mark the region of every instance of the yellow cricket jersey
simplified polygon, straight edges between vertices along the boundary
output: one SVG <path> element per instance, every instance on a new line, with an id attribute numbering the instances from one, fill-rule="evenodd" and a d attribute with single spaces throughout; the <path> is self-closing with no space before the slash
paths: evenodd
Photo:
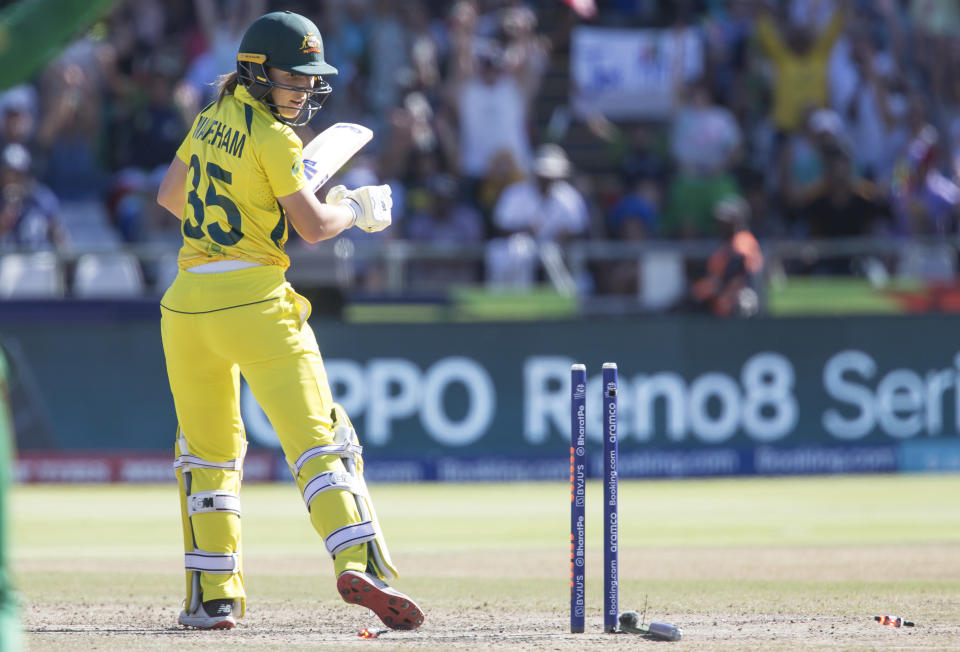
<path id="1" fill-rule="evenodd" d="M 283 248 L 288 236 L 286 216 L 276 198 L 299 191 L 306 184 L 302 156 L 302 142 L 290 127 L 276 120 L 265 106 L 253 98 L 245 88 L 238 86 L 233 94 L 209 105 L 198 116 L 176 154 L 187 166 L 186 202 L 181 230 L 185 240 L 178 257 L 179 268 L 185 269 L 216 260 L 238 260 L 287 268 L 290 261 Z"/>
<path id="2" fill-rule="evenodd" d="M 829 101 L 828 70 L 828 60 L 832 49 L 843 28 L 843 15 L 836 10 L 827 26 L 818 36 L 808 52 L 799 54 L 790 49 L 782 39 L 773 21 L 769 16 L 763 15 L 757 20 L 757 37 L 776 67 L 774 83 L 772 114 L 773 121 L 778 129 L 789 131 L 802 127 L 801 123 L 804 113 L 809 107 L 818 108 L 827 106 Z"/>

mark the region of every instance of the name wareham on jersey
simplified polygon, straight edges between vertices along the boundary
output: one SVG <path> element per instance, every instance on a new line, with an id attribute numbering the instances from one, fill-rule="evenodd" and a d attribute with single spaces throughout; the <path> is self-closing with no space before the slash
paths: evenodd
<path id="1" fill-rule="evenodd" d="M 238 158 L 242 156 L 246 135 L 241 130 L 235 129 L 224 122 L 201 115 L 192 134 L 193 138 L 218 148 Z"/>

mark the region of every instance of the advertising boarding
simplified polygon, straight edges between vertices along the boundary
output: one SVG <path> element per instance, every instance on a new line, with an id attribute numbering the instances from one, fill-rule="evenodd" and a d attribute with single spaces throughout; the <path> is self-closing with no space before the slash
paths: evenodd
<path id="1" fill-rule="evenodd" d="M 958 320 L 945 316 L 868 318 L 723 321 L 685 317 L 504 324 L 353 325 L 319 322 L 314 325 L 335 399 L 344 406 L 359 431 L 370 477 L 393 481 L 563 479 L 569 475 L 570 367 L 575 362 L 587 365 L 586 416 L 589 472 L 599 478 L 601 435 L 601 365 L 609 361 L 619 365 L 620 472 L 623 477 L 648 477 L 960 470 L 960 342 L 954 338 Z M 13 326 L 4 328 L 4 343 L 15 352 L 22 379 L 15 395 L 19 421 L 33 425 L 23 430 L 18 442 L 24 461 L 96 457 L 98 452 L 158 454 L 165 464 L 177 428 L 156 326 L 139 323 L 114 331 L 86 323 L 61 328 L 51 346 L 49 331 Z M 240 386 L 243 419 L 251 452 L 265 479 L 286 474 L 276 434 L 247 386 Z"/>

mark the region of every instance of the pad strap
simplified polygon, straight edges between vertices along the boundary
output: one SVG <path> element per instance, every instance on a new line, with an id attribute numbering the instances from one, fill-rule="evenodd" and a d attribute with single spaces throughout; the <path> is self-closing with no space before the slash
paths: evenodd
<path id="1" fill-rule="evenodd" d="M 197 571 L 215 574 L 235 574 L 239 572 L 239 557 L 238 553 L 215 553 L 198 550 L 185 553 L 185 566 L 187 571 Z"/>
<path id="2" fill-rule="evenodd" d="M 239 517 L 241 513 L 241 505 L 239 496 L 231 492 L 218 490 L 196 492 L 187 497 L 188 512 L 191 517 L 200 513 L 234 513 Z"/>
<path id="3" fill-rule="evenodd" d="M 303 494 L 305 503 L 309 511 L 312 501 L 321 493 L 333 489 L 341 489 L 356 494 L 359 490 L 352 476 L 348 473 L 337 471 L 329 471 L 318 474 L 305 484 Z"/>
<path id="4" fill-rule="evenodd" d="M 238 471 L 242 469 L 243 461 L 246 450 L 246 441 L 243 442 L 243 447 L 239 456 L 235 459 L 219 462 L 206 460 L 198 456 L 190 454 L 186 438 L 183 436 L 181 430 L 181 434 L 178 440 L 180 454 L 173 465 L 173 469 L 180 469 L 186 473 L 193 468 L 206 468 Z"/>
<path id="5" fill-rule="evenodd" d="M 355 524 L 351 524 L 337 529 L 330 533 L 325 539 L 325 545 L 330 555 L 333 556 L 345 549 L 351 546 L 370 541 L 376 538 L 376 532 L 373 523 L 369 519 Z"/>
<path id="6" fill-rule="evenodd" d="M 180 455 L 174 463 L 174 469 L 180 468 L 185 471 L 195 468 L 204 468 L 230 470 L 236 471 L 241 469 L 242 465 L 242 459 L 238 458 L 222 462 L 213 462 L 191 455 Z"/>
<path id="7" fill-rule="evenodd" d="M 361 455 L 363 448 L 359 444 L 346 443 L 341 444 L 332 444 L 313 447 L 304 452 L 296 461 L 293 465 L 292 469 L 295 476 L 298 476 L 303 467 L 307 462 L 315 457 L 323 455 L 337 455 L 342 457 L 346 454 L 352 454 Z"/>

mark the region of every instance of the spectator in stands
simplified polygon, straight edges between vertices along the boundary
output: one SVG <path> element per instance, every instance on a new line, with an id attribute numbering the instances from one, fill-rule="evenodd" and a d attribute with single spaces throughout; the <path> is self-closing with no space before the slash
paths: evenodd
<path id="1" fill-rule="evenodd" d="M 761 239 L 768 238 L 784 237 L 786 230 L 782 217 L 775 209 L 766 188 L 766 171 L 745 166 L 738 169 L 738 184 L 742 190 L 743 197 L 747 202 L 749 207 L 750 223 L 751 232 Z"/>
<path id="2" fill-rule="evenodd" d="M 660 231 L 659 194 L 655 179 L 650 177 L 639 175 L 633 175 L 625 178 L 624 185 L 627 190 L 607 214 L 607 236 L 616 240 L 644 240 L 657 237 Z"/>
<path id="3" fill-rule="evenodd" d="M 479 244 L 483 237 L 483 229 L 482 218 L 474 207 L 458 201 L 457 181 L 451 175 L 442 173 L 431 178 L 429 182 L 429 194 L 425 203 L 410 215 L 406 231 L 407 237 L 414 242 L 437 244 Z"/>
<path id="4" fill-rule="evenodd" d="M 331 122 L 346 121 L 366 124 L 368 113 L 366 105 L 366 93 L 368 89 L 366 75 L 370 38 L 370 21 L 369 0 L 343 0 L 339 2 L 324 2 L 319 25 L 323 26 L 326 50 L 338 59 L 339 74 L 335 85 L 336 91 L 324 105 L 323 112 Z"/>
<path id="5" fill-rule="evenodd" d="M 617 170 L 631 179 L 649 179 L 662 188 L 667 177 L 670 166 L 669 162 L 670 134 L 665 130 L 659 129 L 651 124 L 636 124 L 617 132 L 622 135 L 616 143 L 612 158 Z"/>
<path id="6" fill-rule="evenodd" d="M 47 105 L 40 118 L 37 142 L 44 159 L 44 180 L 61 201 L 100 200 L 104 196 L 106 175 L 98 155 L 100 133 L 103 120 L 102 105 L 99 96 L 99 86 L 86 67 L 76 63 L 67 63 L 60 68 L 55 68 L 47 85 Z"/>
<path id="7" fill-rule="evenodd" d="M 213 99 L 216 94 L 216 87 L 209 82 L 220 75 L 229 73 L 236 69 L 235 56 L 245 29 L 257 17 L 267 12 L 267 0 L 236 0 L 227 7 L 217 0 L 195 0 L 194 5 L 196 19 L 202 30 L 206 45 L 206 51 L 194 59 L 186 73 L 187 79 L 195 92 L 199 95 L 201 107 Z"/>
<path id="8" fill-rule="evenodd" d="M 396 3 L 391 0 L 373 0 L 368 16 L 369 26 L 369 56 L 368 60 L 369 72 L 365 94 L 374 115 L 380 116 L 390 108 L 396 105 L 404 76 L 409 74 L 409 49 L 407 40 L 408 32 L 404 20 L 408 12 L 404 7 L 412 2 Z"/>
<path id="9" fill-rule="evenodd" d="M 771 114 L 773 125 L 782 134 L 787 134 L 803 126 L 802 118 L 806 109 L 828 107 L 828 86 L 827 77 L 828 57 L 844 25 L 844 12 L 836 9 L 825 29 L 817 33 L 817 27 L 812 21 L 802 25 L 781 15 L 777 21 L 770 10 L 765 10 L 756 22 L 756 35 L 762 47 L 774 66 Z M 781 9 L 787 9 L 785 2 L 780 4 Z"/>
<path id="10" fill-rule="evenodd" d="M 876 232 L 884 227 L 890 216 L 889 206 L 874 184 L 856 176 L 849 152 L 839 147 L 825 150 L 825 180 L 801 211 L 808 228 L 808 235 L 813 238 L 837 238 L 861 236 Z"/>
<path id="11" fill-rule="evenodd" d="M 31 171 L 31 156 L 23 145 L 15 143 L 6 145 L 0 154 L 0 249 L 45 250 L 66 245 L 65 232 L 59 219 L 59 203 L 56 196 L 48 188 L 37 181 Z"/>
<path id="12" fill-rule="evenodd" d="M 509 3 L 502 9 L 500 29 L 502 36 L 504 61 L 507 68 L 516 71 L 528 99 L 532 99 L 538 94 L 543 76 L 549 64 L 551 45 L 548 38 L 537 34 L 536 29 L 538 24 L 537 17 L 531 8 L 520 2 Z"/>
<path id="13" fill-rule="evenodd" d="M 712 216 L 715 203 L 726 196 L 738 194 L 736 182 L 730 171 L 740 152 L 742 138 L 739 126 L 729 110 L 714 103 L 706 83 L 699 82 L 689 86 L 681 95 L 672 130 L 672 155 L 678 172 L 671 185 L 663 225 L 664 234 L 670 237 L 696 238 L 715 236 L 716 226 Z"/>
<path id="14" fill-rule="evenodd" d="M 572 170 L 571 164 L 564 150 L 556 144 L 545 144 L 538 147 L 533 165 L 533 176 L 510 186 L 503 191 L 494 210 L 494 221 L 499 237 L 489 241 L 487 252 L 487 279 L 496 285 L 504 283 L 522 287 L 527 286 L 535 280 L 535 258 L 538 247 L 551 243 L 559 244 L 576 237 L 584 237 L 588 234 L 589 218 L 586 203 L 582 195 L 568 180 Z"/>
<path id="15" fill-rule="evenodd" d="M 432 28 L 425 4 L 420 1 L 404 4 L 402 11 L 403 23 L 408 31 L 407 39 L 410 51 L 408 65 L 399 72 L 395 81 L 397 100 L 387 111 L 387 124 L 384 147 L 379 152 L 379 168 L 384 179 L 394 185 L 394 209 L 403 208 L 398 202 L 398 190 L 408 189 L 415 204 L 417 194 L 428 195 L 427 184 L 434 175 L 456 169 L 458 153 L 458 136 L 455 116 L 449 104 L 441 78 L 440 53 L 443 48 L 439 34 Z"/>
<path id="16" fill-rule="evenodd" d="M 743 0 L 735 0 L 712 6 L 703 25 L 705 42 L 708 51 L 705 64 L 708 70 L 707 77 L 712 81 L 712 89 L 719 97 L 722 104 L 728 108 L 736 115 L 740 115 L 743 109 L 742 103 L 744 96 L 742 91 L 747 75 L 747 60 L 748 46 L 752 31 L 750 2 Z"/>
<path id="17" fill-rule="evenodd" d="M 956 183 L 960 183 L 960 115 L 950 123 L 948 130 L 948 146 L 949 150 L 947 153 L 951 179 Z"/>
<path id="18" fill-rule="evenodd" d="M 909 144 L 898 166 L 898 177 L 894 187 L 894 203 L 897 233 L 908 235 L 927 235 L 948 236 L 956 234 L 960 212 L 960 187 L 942 173 L 938 166 L 941 148 L 939 135 L 934 127 L 927 125 Z"/>
<path id="19" fill-rule="evenodd" d="M 840 147 L 826 150 L 824 181 L 819 190 L 799 212 L 809 237 L 816 239 L 847 238 L 881 233 L 889 228 L 890 216 L 890 207 L 885 197 L 879 193 L 875 185 L 856 176 L 849 153 Z M 812 263 L 811 271 L 838 274 L 848 274 L 853 271 L 851 267 L 852 259 L 848 256 L 832 256 L 828 255 Z"/>
<path id="20" fill-rule="evenodd" d="M 504 190 L 510 186 L 521 181 L 526 178 L 526 174 L 521 170 L 510 152 L 502 149 L 492 160 L 487 174 L 480 185 L 476 199 L 479 208 L 484 219 L 484 226 L 493 223 L 493 211 Z"/>
<path id="21" fill-rule="evenodd" d="M 940 117 L 939 124 L 943 125 L 945 136 L 944 153 L 951 168 L 951 177 L 956 181 L 960 182 L 960 71 L 956 71 L 955 66 L 948 66 L 949 80 L 946 96 L 940 98 Z M 960 39 L 955 39 L 952 43 L 952 57 L 960 56 Z"/>
<path id="22" fill-rule="evenodd" d="M 127 168 L 115 177 L 108 203 L 111 219 L 124 241 L 131 243 L 165 243 L 172 246 L 179 245 L 182 239 L 181 223 L 154 202 L 165 168 L 158 168 L 148 172 L 135 168 Z"/>
<path id="23" fill-rule="evenodd" d="M 446 245 L 460 246 L 481 245 L 484 239 L 484 226 L 482 217 L 476 208 L 459 200 L 458 183 L 450 174 L 436 174 L 430 181 L 426 200 L 419 209 L 411 213 L 407 223 L 406 236 L 411 242 L 441 246 Z M 424 281 L 440 282 L 444 285 L 454 283 L 478 283 L 482 277 L 479 263 L 474 260 L 456 260 L 448 262 L 427 262 L 415 265 L 410 274 Z"/>
<path id="24" fill-rule="evenodd" d="M 606 239 L 624 242 L 642 242 L 659 236 L 660 227 L 659 222 L 659 190 L 655 178 L 637 173 L 626 173 L 621 183 L 626 190 L 616 203 L 608 210 L 606 217 Z M 598 289 L 604 294 L 637 295 L 640 290 L 639 283 L 638 265 L 636 260 L 600 261 L 595 265 Z"/>
<path id="25" fill-rule="evenodd" d="M 520 232 L 526 232 L 539 242 L 562 242 L 572 238 L 586 235 L 589 227 L 589 217 L 583 196 L 568 180 L 572 172 L 572 166 L 564 150 L 556 144 L 544 144 L 537 149 L 532 172 L 532 177 L 516 183 L 505 189 L 496 205 L 494 213 L 495 224 L 500 235 L 509 235 Z"/>
<path id="26" fill-rule="evenodd" d="M 929 124 L 946 134 L 942 152 L 960 169 L 960 101 L 960 67 L 948 65 L 960 52 L 957 3 L 935 0 L 753 0 L 599 3 L 596 24 L 629 28 L 660 26 L 672 33 L 671 62 L 684 80 L 704 79 L 704 88 L 685 88 L 673 123 L 626 124 L 612 116 L 591 115 L 588 126 L 606 145 L 585 134 L 579 121 L 566 122 L 564 79 L 552 79 L 549 89 L 539 90 L 551 54 L 562 63 L 551 67 L 551 76 L 564 70 L 576 14 L 559 3 L 488 0 L 386 2 L 382 0 L 335 0 L 323 3 L 259 0 L 121 1 L 97 29 L 78 41 L 35 82 L 39 99 L 11 91 L 0 97 L 0 145 L 21 142 L 34 154 L 34 173 L 65 201 L 106 199 L 124 240 L 153 240 L 153 221 L 139 221 L 140 189 L 144 178 L 124 170 L 132 163 L 147 170 L 160 149 L 149 146 L 172 125 L 171 109 L 192 119 L 214 89 L 208 80 L 231 69 L 241 26 L 270 9 L 296 9 L 320 17 L 327 49 L 337 57 L 341 75 L 320 122 L 349 121 L 372 125 L 378 137 L 364 150 L 378 176 L 394 187 L 395 219 L 403 219 L 405 189 L 411 214 L 423 215 L 433 176 L 449 173 L 462 184 L 461 201 L 481 210 L 488 238 L 498 235 L 493 214 L 505 190 L 531 172 L 531 140 L 544 125 L 531 124 L 533 102 L 555 116 L 549 141 L 576 143 L 572 157 L 589 156 L 590 172 L 581 186 L 588 206 L 613 206 L 601 175 L 622 169 L 635 178 L 655 179 L 664 198 L 656 225 L 661 235 L 711 237 L 719 233 L 711 211 L 716 200 L 743 192 L 752 206 L 751 230 L 765 236 L 804 235 L 827 224 L 810 218 L 808 207 L 823 195 L 828 170 L 824 148 L 844 147 L 855 173 L 876 181 L 878 198 L 893 189 L 899 234 L 950 233 L 954 219 L 949 190 L 960 174 L 943 174 L 938 160 L 922 172 L 905 151 Z M 648 237 L 651 227 L 635 206 L 617 218 L 607 215 L 608 238 Z M 166 100 L 152 105 L 147 101 L 147 63 L 156 98 Z M 755 170 L 749 189 L 743 182 L 742 160 Z M 168 74 L 154 78 L 158 61 L 173 62 Z M 71 242 L 80 244 L 73 219 L 68 223 Z M 532 236 L 518 251 L 537 252 Z"/>
<path id="27" fill-rule="evenodd" d="M 114 145 L 114 164 L 121 168 L 133 167 L 147 173 L 162 165 L 164 169 L 175 153 L 187 128 L 176 100 L 175 90 L 179 71 L 176 60 L 165 56 L 158 56 L 143 62 L 141 71 L 136 75 L 137 87 L 136 92 L 131 94 L 130 114 L 113 125 Z"/>
<path id="28" fill-rule="evenodd" d="M 831 109 L 818 109 L 810 112 L 804 123 L 804 128 L 787 134 L 780 149 L 776 167 L 780 203 L 787 219 L 791 223 L 796 224 L 799 211 L 808 204 L 821 191 L 825 181 L 827 152 L 839 149 L 852 152 L 852 145 L 845 136 L 845 126 L 839 114 Z M 807 233 L 802 229 L 794 235 L 803 236 Z"/>
<path id="29" fill-rule="evenodd" d="M 500 44 L 490 39 L 476 38 L 477 14 L 473 3 L 461 1 L 454 6 L 450 20 L 450 37 L 452 43 L 449 86 L 450 102 L 456 109 L 459 132 L 459 172 L 464 178 L 468 198 L 475 200 L 478 185 L 489 173 L 492 161 L 503 150 L 510 152 L 520 169 L 527 172 L 530 162 L 529 117 L 530 91 L 533 81 L 531 53 L 534 49 L 515 43 L 510 51 L 511 59 L 506 57 Z"/>
<path id="30" fill-rule="evenodd" d="M 735 161 L 740 149 L 742 140 L 740 128 L 730 111 L 715 102 L 706 83 L 701 81 L 690 85 L 679 103 L 672 125 L 672 154 L 681 174 L 693 176 L 712 177 L 727 172 Z"/>
<path id="31" fill-rule="evenodd" d="M 882 185 L 889 183 L 897 154 L 905 144 L 906 134 L 904 122 L 907 109 L 907 100 L 897 87 L 897 65 L 889 52 L 875 48 L 870 35 L 861 31 L 851 37 L 850 56 L 852 67 L 851 74 L 850 97 L 844 112 L 844 121 L 849 124 L 855 164 L 861 175 Z"/>
<path id="32" fill-rule="evenodd" d="M 393 144 L 388 143 L 387 148 L 379 159 L 381 169 L 388 170 L 383 179 L 402 188 L 402 196 L 394 197 L 393 214 L 404 218 L 408 213 L 416 212 L 428 203 L 426 199 L 430 193 L 429 186 L 433 177 L 446 171 L 443 158 L 438 151 L 431 149 L 424 150 L 411 146 L 408 129 L 403 136 L 400 130 L 395 130 L 392 136 L 393 143 L 401 139 L 407 141 L 398 148 L 394 148 Z M 392 155 L 402 152 L 403 157 L 402 161 Z"/>
<path id="33" fill-rule="evenodd" d="M 951 237 L 956 234 L 960 218 L 960 189 L 955 169 L 948 177 L 936 165 L 939 155 L 938 137 L 933 127 L 929 126 L 909 144 L 900 167 L 901 175 L 894 186 L 893 203 L 897 224 L 897 232 L 915 238 L 903 243 L 898 253 L 895 270 L 899 277 L 932 281 L 952 285 L 957 274 L 957 251 Z M 952 133 L 951 141 L 957 137 Z"/>
<path id="34" fill-rule="evenodd" d="M 446 53 L 442 52 L 448 46 L 439 20 L 433 21 L 430 8 L 425 0 L 403 3 L 406 14 L 406 24 L 409 31 L 409 42 L 411 74 L 422 88 L 440 90 L 442 85 L 441 60 L 446 60 Z"/>
<path id="35" fill-rule="evenodd" d="M 912 48 L 922 65 L 930 84 L 930 89 L 935 97 L 942 98 L 948 93 L 949 77 L 953 74 L 954 62 L 950 55 L 955 52 L 953 45 L 960 30 L 960 6 L 955 2 L 940 0 L 910 0 L 909 10 L 915 31 Z"/>
<path id="36" fill-rule="evenodd" d="M 36 129 L 37 102 L 36 93 L 32 86 L 25 84 L 9 90 L 0 95 L 0 147 L 13 143 L 24 145 L 29 150 L 33 148 Z"/>
<path id="37" fill-rule="evenodd" d="M 759 299 L 754 287 L 757 277 L 763 269 L 764 261 L 758 242 L 748 228 L 749 216 L 749 206 L 741 197 L 730 197 L 717 203 L 714 216 L 719 225 L 718 229 L 724 241 L 720 248 L 711 255 L 706 264 L 706 274 L 692 285 L 691 294 L 693 306 L 721 317 L 741 316 L 748 317 L 758 313 Z"/>
<path id="38" fill-rule="evenodd" d="M 406 178 L 412 169 L 416 169 L 416 159 L 424 156 L 436 158 L 436 164 L 444 169 L 450 169 L 456 166 L 456 133 L 449 112 L 426 81 L 415 76 L 410 87 L 404 90 L 401 104 L 389 111 L 389 126 L 385 145 L 380 154 L 380 166 L 385 178 Z"/>

